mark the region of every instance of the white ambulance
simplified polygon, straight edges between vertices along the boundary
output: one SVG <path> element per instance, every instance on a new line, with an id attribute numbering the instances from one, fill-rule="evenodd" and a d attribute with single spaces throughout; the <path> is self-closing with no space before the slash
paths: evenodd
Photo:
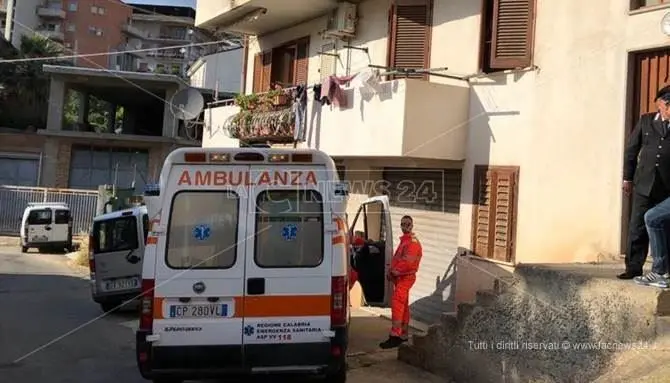
<path id="1" fill-rule="evenodd" d="M 160 178 L 160 211 L 153 223 L 147 242 L 143 271 L 140 323 L 136 338 L 137 363 L 142 376 L 155 382 L 177 382 L 242 374 L 298 373 L 323 376 L 329 382 L 345 382 L 349 316 L 348 287 L 348 231 L 345 212 L 347 199 L 346 186 L 339 181 L 334 161 L 322 151 L 310 150 L 239 148 L 180 148 L 167 157 Z M 380 304 L 387 299 L 384 271 L 386 262 L 382 260 L 377 283 L 381 288 Z M 389 206 L 386 197 L 377 197 L 369 202 Z"/>

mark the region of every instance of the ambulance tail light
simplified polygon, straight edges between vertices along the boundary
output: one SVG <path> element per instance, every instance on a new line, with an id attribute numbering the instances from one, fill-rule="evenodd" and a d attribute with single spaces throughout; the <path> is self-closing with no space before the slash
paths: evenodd
<path id="1" fill-rule="evenodd" d="M 91 275 L 91 279 L 94 279 L 95 271 L 96 271 L 94 253 L 94 237 L 91 233 L 89 236 L 88 245 L 88 253 L 89 267 Z"/>
<path id="2" fill-rule="evenodd" d="M 207 157 L 206 153 L 202 152 L 186 152 L 188 153 L 184 153 L 184 162 L 189 163 L 203 163 L 207 161 Z"/>
<path id="3" fill-rule="evenodd" d="M 153 307 L 154 293 L 155 283 L 153 279 L 143 279 L 141 286 L 140 315 L 139 330 L 147 331 L 151 331 L 153 326 Z"/>
<path id="4" fill-rule="evenodd" d="M 344 276 L 340 276 L 336 277 L 332 277 L 331 290 L 331 326 L 336 327 L 345 326 L 347 321 L 348 301 L 348 279 Z"/>

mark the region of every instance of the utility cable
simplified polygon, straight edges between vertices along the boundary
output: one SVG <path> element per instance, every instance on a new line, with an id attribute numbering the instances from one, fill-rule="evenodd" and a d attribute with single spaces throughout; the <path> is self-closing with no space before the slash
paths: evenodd
<path id="1" fill-rule="evenodd" d="M 218 40 L 209 42 L 195 43 L 182 45 L 168 46 L 153 48 L 147 48 L 131 50 L 117 51 L 70 55 L 65 55 L 46 57 L 23 58 L 17 59 L 0 59 L 0 64 L 7 63 L 29 62 L 50 61 L 59 61 L 69 59 L 103 56 L 112 56 L 126 54 L 146 52 L 183 48 L 205 46 L 226 43 L 228 43 L 228 40 Z M 237 46 L 230 46 L 230 50 L 240 48 Z M 54 41 L 43 36 L 47 40 Z M 40 34 L 37 32 L 33 32 L 35 33 Z"/>

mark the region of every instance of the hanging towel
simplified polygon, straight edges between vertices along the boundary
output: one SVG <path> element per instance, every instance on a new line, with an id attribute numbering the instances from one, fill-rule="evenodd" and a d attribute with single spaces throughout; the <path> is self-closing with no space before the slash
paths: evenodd
<path id="1" fill-rule="evenodd" d="M 307 89 L 305 85 L 299 85 L 296 89 L 294 93 L 294 101 L 293 105 L 295 116 L 294 142 L 305 141 L 306 121 L 307 93 Z"/>
<path id="2" fill-rule="evenodd" d="M 332 104 L 339 107 L 346 106 L 347 102 L 346 96 L 341 87 L 343 85 L 347 84 L 358 75 L 354 73 L 354 75 L 338 77 L 330 75 L 322 82 L 321 88 L 322 104 L 326 103 L 330 104 L 332 101 Z"/>

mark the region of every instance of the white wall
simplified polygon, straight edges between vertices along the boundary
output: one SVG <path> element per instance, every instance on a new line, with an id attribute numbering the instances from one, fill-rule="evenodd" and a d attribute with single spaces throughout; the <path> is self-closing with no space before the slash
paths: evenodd
<path id="1" fill-rule="evenodd" d="M 5 38 L 9 41 L 16 47 L 20 47 L 20 43 L 22 35 L 34 35 L 35 31 L 40 23 L 37 13 L 37 8 L 42 2 L 39 0 L 9 0 L 7 3 L 7 25 L 5 31 Z M 12 6 L 14 7 L 12 12 Z M 13 19 L 13 22 L 9 22 Z"/>
<path id="2" fill-rule="evenodd" d="M 189 71 L 189 74 L 191 86 L 213 90 L 218 88 L 218 92 L 228 92 L 237 93 L 241 91 L 241 87 L 244 49 L 241 48 L 218 53 L 201 57 Z"/>

